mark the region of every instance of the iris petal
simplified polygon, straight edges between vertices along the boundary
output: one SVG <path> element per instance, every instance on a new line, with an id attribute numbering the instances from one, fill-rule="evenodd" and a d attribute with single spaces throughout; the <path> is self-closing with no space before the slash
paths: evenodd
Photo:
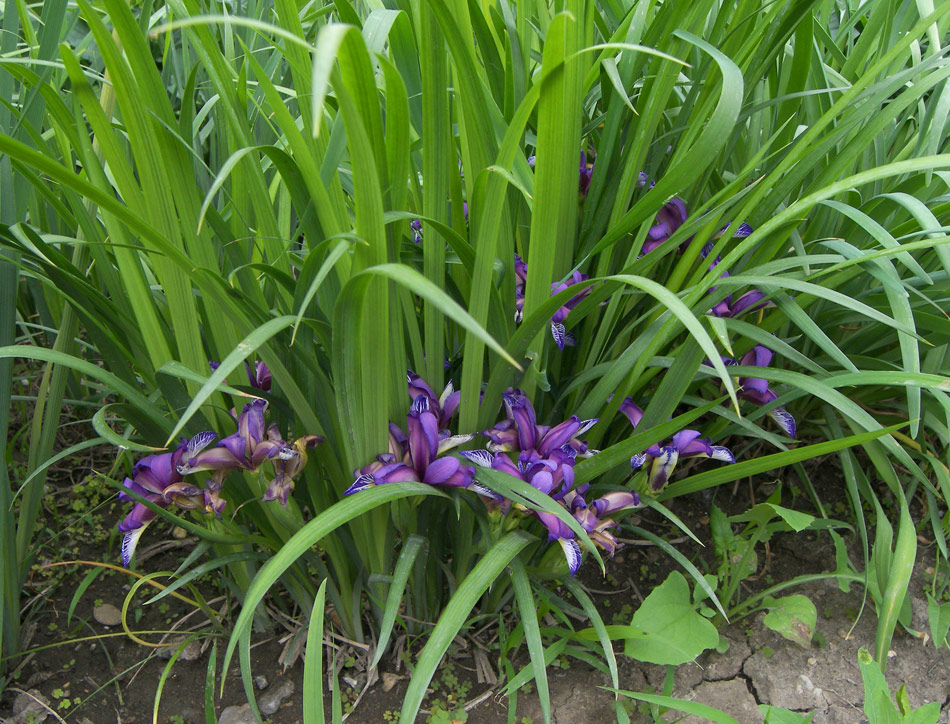
<path id="1" fill-rule="evenodd" d="M 599 417 L 586 420 L 580 421 L 578 428 L 573 435 L 578 436 L 583 434 L 589 430 L 599 421 Z"/>
<path id="2" fill-rule="evenodd" d="M 196 435 L 189 440 L 186 447 L 189 455 L 195 455 L 206 447 L 217 437 L 217 433 L 210 431 L 206 431 Z"/>
<path id="3" fill-rule="evenodd" d="M 147 525 L 147 522 L 140 527 L 136 528 L 125 533 L 122 540 L 121 547 L 121 558 L 123 566 L 127 568 L 130 564 L 139 540 Z"/>
<path id="4" fill-rule="evenodd" d="M 344 492 L 344 496 L 348 496 L 375 486 L 374 478 L 372 474 L 365 474 L 360 476 Z"/>
<path id="5" fill-rule="evenodd" d="M 494 457 L 491 453 L 486 450 L 472 450 L 468 451 L 460 451 L 459 454 L 480 467 L 491 468 Z"/>
<path id="6" fill-rule="evenodd" d="M 663 447 L 660 451 L 660 455 L 656 456 L 651 467 L 649 479 L 651 489 L 655 492 L 660 491 L 666 484 L 677 462 L 679 455 L 675 447 Z"/>
<path id="7" fill-rule="evenodd" d="M 726 462 L 731 464 L 735 462 L 735 458 L 732 452 L 728 448 L 721 446 L 712 446 L 712 453 L 710 457 L 715 460 Z"/>
<path id="8" fill-rule="evenodd" d="M 794 417 L 783 408 L 779 407 L 769 412 L 769 415 L 790 438 L 796 438 L 797 426 Z"/>
<path id="9" fill-rule="evenodd" d="M 558 541 L 561 546 L 565 556 L 571 576 L 574 576 L 579 568 L 581 561 L 581 549 L 577 542 L 573 539 L 559 538 Z"/>

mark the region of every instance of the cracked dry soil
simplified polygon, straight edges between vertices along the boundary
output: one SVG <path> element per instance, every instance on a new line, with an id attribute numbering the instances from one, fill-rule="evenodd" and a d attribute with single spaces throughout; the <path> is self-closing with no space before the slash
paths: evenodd
<path id="1" fill-rule="evenodd" d="M 813 599 L 819 612 L 816 636 L 807 650 L 762 626 L 760 618 L 729 625 L 720 632 L 731 643 L 724 654 L 708 650 L 697 662 L 676 667 L 673 695 L 721 709 L 742 724 L 761 724 L 764 718 L 757 705 L 768 704 L 806 714 L 813 712 L 813 724 L 857 724 L 865 720 L 862 707 L 864 693 L 856 655 L 860 646 L 874 647 L 875 619 L 870 601 L 855 625 L 851 615 L 861 607 L 862 596 L 856 585 L 846 594 L 833 582 L 808 585 L 798 590 Z M 950 710 L 950 651 L 912 636 L 899 627 L 892 642 L 886 677 L 893 692 L 903 683 L 913 708 L 938 700 L 942 704 L 939 723 L 946 724 Z M 600 672 L 591 670 L 583 672 L 558 671 L 552 675 L 552 704 L 555 724 L 581 724 L 613 721 L 611 695 L 596 687 L 610 685 Z M 667 668 L 627 661 L 621 664 L 621 688 L 636 691 L 659 691 L 663 686 Z M 920 571 L 916 571 L 911 586 L 914 614 L 912 628 L 927 631 L 926 606 L 913 598 L 915 587 L 920 590 Z M 533 700 L 524 709 L 534 722 L 540 721 L 540 708 Z M 705 724 L 708 720 L 692 716 L 681 719 L 682 724 Z"/>
<path id="2" fill-rule="evenodd" d="M 675 668 L 673 696 L 718 708 L 743 724 L 761 724 L 764 719 L 758 705 L 765 704 L 811 715 L 813 724 L 857 724 L 866 722 L 862 707 L 864 694 L 857 652 L 863 645 L 873 652 L 876 629 L 874 606 L 857 583 L 844 592 L 833 579 L 785 590 L 782 595 L 801 592 L 810 598 L 818 610 L 817 628 L 808 649 L 790 641 L 763 626 L 764 611 L 730 624 L 719 631 L 730 643 L 725 652 L 707 651 L 695 662 Z M 930 640 L 914 636 L 898 625 L 891 644 L 886 675 L 892 694 L 903 684 L 914 709 L 934 701 L 941 703 L 940 724 L 950 721 L 950 650 L 945 646 L 938 650 Z M 555 671 L 551 676 L 553 721 L 557 724 L 582 724 L 614 721 L 611 695 L 599 688 L 610 684 L 599 670 L 575 671 Z M 764 587 L 766 579 L 778 582 L 806 573 L 817 573 L 834 569 L 834 551 L 828 538 L 805 534 L 777 534 L 766 557 L 769 573 L 760 570 L 753 586 Z M 912 609 L 911 630 L 930 632 L 925 593 L 935 561 L 933 548 L 921 547 L 908 591 Z M 633 692 L 661 692 L 668 668 L 620 659 L 620 687 Z M 626 549 L 621 565 L 637 573 L 659 563 L 656 551 L 648 548 Z M 535 722 L 541 721 L 537 700 L 525 702 L 525 712 Z M 702 515 L 689 524 L 702 541 Z M 708 719 L 689 716 L 679 720 L 682 724 L 704 724 Z M 639 596 L 633 577 L 627 579 L 627 588 Z M 653 721 L 644 716 L 631 715 L 632 721 Z M 686 554 L 693 544 L 688 542 L 679 548 Z M 663 720 L 678 721 L 672 710 Z M 628 595 L 621 586 L 613 598 Z"/>

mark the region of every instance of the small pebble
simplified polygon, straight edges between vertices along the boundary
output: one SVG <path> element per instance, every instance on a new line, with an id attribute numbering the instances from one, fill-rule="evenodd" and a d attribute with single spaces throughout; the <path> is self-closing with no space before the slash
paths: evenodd
<path id="1" fill-rule="evenodd" d="M 110 627 L 118 626 L 121 622 L 121 612 L 114 605 L 106 603 L 95 607 L 93 611 L 93 616 L 96 621 L 105 626 Z"/>
<path id="2" fill-rule="evenodd" d="M 267 688 L 269 682 L 267 678 L 263 675 L 259 675 L 254 677 L 254 683 L 258 690 L 263 690 Z"/>
<path id="3" fill-rule="evenodd" d="M 807 662 L 808 666 L 815 666 L 817 663 L 817 659 L 814 657 L 808 657 Z"/>
<path id="4" fill-rule="evenodd" d="M 185 539 L 188 535 L 187 531 L 183 528 L 179 526 L 175 526 L 172 531 L 173 538 L 180 540 Z"/>
<path id="5" fill-rule="evenodd" d="M 277 712 L 282 702 L 294 693 L 294 682 L 290 679 L 285 679 L 274 683 L 266 692 L 260 696 L 258 702 L 261 713 L 268 717 Z"/>
<path id="6" fill-rule="evenodd" d="M 178 657 L 178 660 L 185 661 L 193 661 L 199 659 L 202 653 L 202 642 L 199 640 L 193 640 L 187 644 Z M 157 653 L 158 658 L 165 660 L 170 659 L 178 649 L 178 645 L 185 639 L 181 639 L 171 646 L 166 646 L 159 649 Z"/>
<path id="7" fill-rule="evenodd" d="M 218 724 L 257 724 L 257 721 L 248 703 L 241 706 L 229 706 L 222 711 L 218 720 Z"/>

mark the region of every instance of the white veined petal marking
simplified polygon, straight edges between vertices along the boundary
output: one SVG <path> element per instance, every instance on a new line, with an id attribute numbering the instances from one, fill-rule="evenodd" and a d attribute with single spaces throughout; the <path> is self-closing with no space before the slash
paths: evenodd
<path id="1" fill-rule="evenodd" d="M 451 436 L 441 439 L 438 446 L 437 454 L 441 455 L 445 452 L 453 448 L 466 443 L 475 438 L 475 433 L 467 434 Z"/>
<path id="2" fill-rule="evenodd" d="M 599 418 L 593 418 L 591 419 L 580 421 L 578 430 L 574 433 L 574 437 L 581 435 L 589 430 L 598 422 L 599 422 Z"/>
<path id="3" fill-rule="evenodd" d="M 197 434 L 188 441 L 187 446 L 187 451 L 190 457 L 198 453 L 206 447 L 217 437 L 217 433 L 210 431 L 206 431 Z"/>
<path id="4" fill-rule="evenodd" d="M 146 523 L 138 528 L 126 532 L 123 537 L 120 550 L 121 559 L 124 567 L 128 568 L 134 554 L 138 542 L 148 523 Z"/>
<path id="5" fill-rule="evenodd" d="M 579 568 L 581 561 L 581 550 L 579 545 L 574 539 L 559 538 L 558 542 L 561 546 L 565 556 L 571 576 L 574 576 Z"/>
<path id="6" fill-rule="evenodd" d="M 784 409 L 779 407 L 774 409 L 768 413 L 769 415 L 790 438 L 795 438 L 796 432 L 796 422 L 793 416 Z"/>
<path id="7" fill-rule="evenodd" d="M 474 481 L 470 484 L 468 489 L 473 491 L 479 495 L 493 499 L 499 502 L 504 500 L 503 496 L 492 490 L 483 484 L 476 481 Z"/>
<path id="8" fill-rule="evenodd" d="M 735 457 L 728 448 L 721 446 L 712 446 L 712 453 L 710 456 L 711 459 L 717 460 L 729 463 L 735 463 Z"/>
<path id="9" fill-rule="evenodd" d="M 371 474 L 364 474 L 359 476 L 349 488 L 344 492 L 344 496 L 360 492 L 374 486 L 375 482 L 374 476 Z"/>
<path id="10" fill-rule="evenodd" d="M 494 459 L 492 454 L 486 450 L 469 450 L 467 451 L 460 451 L 459 454 L 471 462 L 481 467 L 490 468 Z"/>

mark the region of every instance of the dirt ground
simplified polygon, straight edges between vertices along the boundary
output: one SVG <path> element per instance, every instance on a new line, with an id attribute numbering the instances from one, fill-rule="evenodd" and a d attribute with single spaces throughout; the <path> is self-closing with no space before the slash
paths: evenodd
<path id="1" fill-rule="evenodd" d="M 27 587 L 24 600 L 34 609 L 27 655 L 0 702 L 0 721 L 30 722 L 28 715 L 13 715 L 27 704 L 34 709 L 33 722 L 65 721 L 80 724 L 137 724 L 154 721 L 164 724 L 238 724 L 250 720 L 240 708 L 246 701 L 236 660 L 229 669 L 222 697 L 205 698 L 209 669 L 218 676 L 226 638 L 225 630 L 192 643 L 170 667 L 167 653 L 146 644 L 160 642 L 163 633 L 140 634 L 143 644 L 132 640 L 114 622 L 108 626 L 109 605 L 121 609 L 131 580 L 124 574 L 107 569 L 76 596 L 92 565 L 47 570 Z M 730 643 L 724 654 L 708 651 L 696 662 L 675 668 L 673 695 L 722 709 L 743 724 L 763 722 L 758 705 L 769 704 L 812 715 L 814 724 L 859 724 L 863 695 L 857 653 L 861 645 L 873 649 L 876 622 L 872 603 L 856 583 L 846 593 L 833 581 L 820 581 L 789 592 L 807 594 L 819 610 L 817 630 L 808 648 L 790 642 L 762 625 L 761 613 L 727 624 L 719 632 Z M 519 693 L 514 717 L 493 676 L 491 655 L 480 652 L 478 640 L 462 636 L 434 680 L 436 685 L 418 721 L 439 724 L 458 722 L 536 724 L 544 720 L 532 686 Z M 399 657 L 385 656 L 376 672 L 365 672 L 366 650 L 337 637 L 328 641 L 336 655 L 341 694 L 353 724 L 382 724 L 397 719 L 408 674 Z M 629 613 L 676 565 L 660 550 L 633 540 L 609 562 L 607 580 L 586 560 L 579 578 L 595 598 L 606 622 L 629 622 Z M 255 635 L 252 653 L 258 698 L 268 703 L 270 724 L 302 723 L 300 640 L 289 627 Z M 941 723 L 947 722 L 950 709 L 950 653 L 899 628 L 891 646 L 887 677 L 893 691 L 903 683 L 914 708 L 933 701 L 942 703 Z M 549 669 L 553 722 L 563 724 L 615 721 L 609 677 L 575 658 L 560 657 Z M 835 565 L 833 545 L 826 534 L 776 534 L 744 592 L 802 574 L 830 571 Z M 148 606 L 141 595 L 128 608 L 126 619 L 134 631 L 208 630 L 207 620 L 193 605 L 170 598 Z M 617 645 L 621 689 L 640 692 L 661 692 L 668 673 L 667 668 L 625 659 Z M 914 630 L 929 631 L 925 592 L 934 563 L 933 548 L 922 547 L 910 588 Z M 144 552 L 143 570 L 174 570 L 195 542 L 170 536 Z M 663 520 L 646 510 L 637 522 L 671 539 L 686 557 L 709 566 L 712 551 L 674 533 Z M 699 494 L 677 501 L 677 512 L 701 540 L 709 540 L 709 496 Z M 745 510 L 756 493 L 751 487 L 715 501 L 729 512 Z M 200 586 L 210 605 L 226 617 L 225 598 L 209 581 Z M 631 703 L 627 708 L 634 722 L 654 721 L 648 707 Z M 110 562 L 109 552 L 82 551 L 86 558 Z M 674 722 L 680 716 L 670 710 L 661 721 Z M 688 724 L 706 721 L 687 717 Z M 287 669 L 281 662 L 297 660 Z"/>

